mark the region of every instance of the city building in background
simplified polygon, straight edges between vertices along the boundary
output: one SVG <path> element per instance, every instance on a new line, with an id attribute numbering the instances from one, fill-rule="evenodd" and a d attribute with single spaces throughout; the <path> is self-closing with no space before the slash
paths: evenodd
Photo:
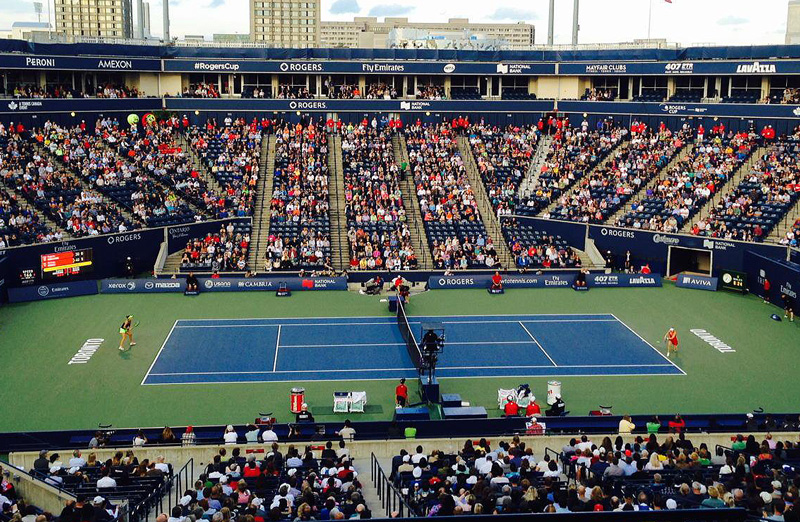
<path id="1" fill-rule="evenodd" d="M 320 46 L 320 0 L 250 0 L 250 34 L 252 42 L 270 44 L 278 47 L 284 47 L 303 48 Z"/>
<path id="2" fill-rule="evenodd" d="M 133 38 L 132 9 L 132 0 L 54 0 L 55 31 L 68 37 L 73 36 L 117 38 Z"/>
<path id="3" fill-rule="evenodd" d="M 50 30 L 50 25 L 46 22 L 27 22 L 20 21 L 12 23 L 10 30 L 5 28 L 0 29 L 0 39 L 34 40 L 38 34 L 42 34 L 46 35 Z"/>
<path id="4" fill-rule="evenodd" d="M 788 4 L 787 25 L 785 39 L 785 44 L 800 44 L 800 0 L 790 0 Z"/>
<path id="5" fill-rule="evenodd" d="M 213 42 L 218 43 L 246 43 L 251 41 L 251 36 L 246 33 L 215 33 L 212 37 Z"/>
<path id="6" fill-rule="evenodd" d="M 535 26 L 524 22 L 512 23 L 470 23 L 468 18 L 453 18 L 441 23 L 427 23 L 409 22 L 408 18 L 398 17 L 386 17 L 382 23 L 375 17 L 355 17 L 353 21 L 327 21 L 321 23 L 320 42 L 322 47 L 370 48 L 410 47 L 421 45 L 437 48 L 463 48 L 455 45 L 464 45 L 466 49 L 473 44 L 475 49 L 492 47 L 478 47 L 482 45 L 500 45 L 502 50 L 530 50 L 534 44 L 535 34 Z M 389 35 L 394 31 L 393 37 Z"/>

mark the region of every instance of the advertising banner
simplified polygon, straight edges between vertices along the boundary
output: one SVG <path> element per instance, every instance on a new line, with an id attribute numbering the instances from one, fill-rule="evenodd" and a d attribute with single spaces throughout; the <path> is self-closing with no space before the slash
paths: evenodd
<path id="1" fill-rule="evenodd" d="M 9 288 L 8 291 L 9 302 L 13 303 L 44 300 L 58 298 L 98 294 L 97 281 L 91 281 L 76 281 L 53 284 L 14 288 Z"/>
<path id="2" fill-rule="evenodd" d="M 683 288 L 687 288 L 694 289 L 712 291 L 717 291 L 718 287 L 718 278 L 698 275 L 678 274 L 676 281 L 676 286 Z"/>

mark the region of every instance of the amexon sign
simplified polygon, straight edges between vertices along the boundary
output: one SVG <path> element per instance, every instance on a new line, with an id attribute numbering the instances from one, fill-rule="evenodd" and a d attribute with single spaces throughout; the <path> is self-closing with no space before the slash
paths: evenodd
<path id="1" fill-rule="evenodd" d="M 108 57 L 100 57 L 94 58 L 63 56 L 45 56 L 0 54 L 0 68 L 19 69 L 75 70 L 133 71 L 161 71 L 161 60 L 149 59 Z"/>

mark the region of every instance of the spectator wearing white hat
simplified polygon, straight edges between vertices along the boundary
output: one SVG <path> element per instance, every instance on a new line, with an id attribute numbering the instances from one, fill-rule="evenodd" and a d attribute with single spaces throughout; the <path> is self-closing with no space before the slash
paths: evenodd
<path id="1" fill-rule="evenodd" d="M 296 422 L 300 423 L 302 422 L 307 423 L 314 422 L 314 418 L 308 408 L 308 403 L 303 403 L 301 407 L 301 411 L 296 415 Z"/>
<path id="2" fill-rule="evenodd" d="M 232 445 L 237 443 L 238 435 L 232 425 L 227 425 L 227 426 L 223 435 L 224 443 L 227 445 Z"/>

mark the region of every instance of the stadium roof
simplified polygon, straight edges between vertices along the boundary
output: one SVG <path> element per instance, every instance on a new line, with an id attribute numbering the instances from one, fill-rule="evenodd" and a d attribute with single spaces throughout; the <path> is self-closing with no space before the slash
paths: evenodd
<path id="1" fill-rule="evenodd" d="M 42 29 L 49 29 L 49 24 L 46 22 L 32 22 L 18 21 L 12 23 L 12 28 L 21 28 Z"/>

